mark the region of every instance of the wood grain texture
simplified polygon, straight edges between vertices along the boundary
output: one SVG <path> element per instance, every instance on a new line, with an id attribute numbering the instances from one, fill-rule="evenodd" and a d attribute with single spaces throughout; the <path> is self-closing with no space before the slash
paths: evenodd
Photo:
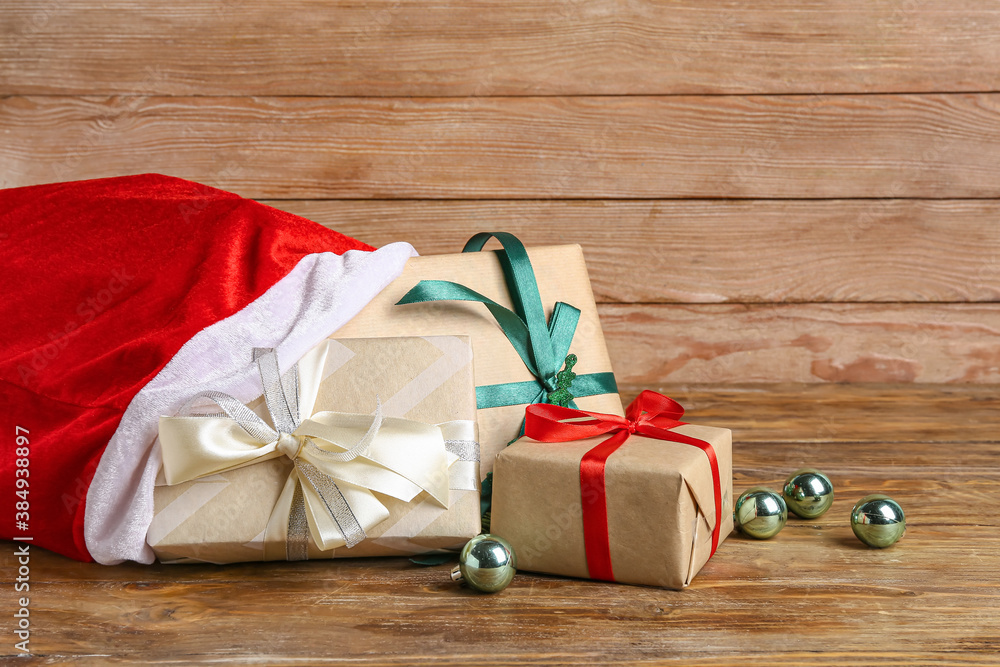
<path id="1" fill-rule="evenodd" d="M 503 230 L 513 232 L 527 245 L 582 244 L 596 297 L 601 302 L 640 303 L 744 303 L 917 301 L 954 302 L 1000 301 L 1000 204 L 995 200 L 887 200 L 745 201 L 693 200 L 673 201 L 424 201 L 414 200 L 264 201 L 272 206 L 300 215 L 377 246 L 400 240 L 410 241 L 421 254 L 454 253 L 474 230 Z"/>
<path id="2" fill-rule="evenodd" d="M 871 382 L 1000 383 L 1000 304 L 879 304 L 691 305 L 604 304 L 598 308 L 616 376 L 624 384 L 652 385 L 663 382 L 722 383 L 761 382 Z"/>
<path id="3" fill-rule="evenodd" d="M 1000 385 L 908 385 L 904 393 L 899 386 L 873 383 L 836 384 L 736 384 L 724 383 L 690 384 L 660 383 L 652 385 L 620 385 L 622 400 L 627 405 L 644 389 L 653 389 L 678 400 L 686 409 L 685 420 L 708 425 L 723 424 L 732 429 L 735 442 L 802 445 L 812 443 L 865 442 L 905 443 L 888 449 L 884 453 L 907 453 L 906 443 L 987 443 L 997 441 L 996 415 L 1000 414 Z M 960 451 L 963 462 L 970 456 L 983 455 L 978 464 L 986 468 L 996 468 L 995 462 L 990 462 L 985 450 Z M 906 409 L 900 406 L 900 395 L 905 395 Z"/>
<path id="4" fill-rule="evenodd" d="M 717 93 L 831 93 L 846 92 L 979 91 L 1000 89 L 999 7 L 987 0 L 864 1 L 801 2 L 786 0 L 735 3 L 724 0 L 620 3 L 610 0 L 533 3 L 486 0 L 425 3 L 377 0 L 361 3 L 326 3 L 298 0 L 280 3 L 182 0 L 155 9 L 123 0 L 49 3 L 11 0 L 5 3 L 0 45 L 0 94 L 346 95 L 438 96 Z"/>
<path id="5" fill-rule="evenodd" d="M 256 198 L 448 198 L 452 199 L 569 198 L 997 198 L 1000 194 L 1000 94 L 944 95 L 496 98 L 424 99 L 10 97 L 0 100 L 0 127 L 4 128 L 0 167 L 7 186 L 155 171 L 169 173 Z"/>
<path id="6" fill-rule="evenodd" d="M 833 508 L 820 519 L 808 522 L 792 518 L 778 537 L 764 543 L 731 535 L 687 591 L 678 592 L 519 573 L 508 590 L 494 596 L 477 596 L 448 582 L 446 566 L 419 568 L 402 559 L 362 559 L 322 562 L 176 566 L 104 566 L 73 562 L 39 550 L 31 550 L 32 646 L 41 665 L 79 658 L 85 663 L 110 664 L 140 660 L 161 664 L 334 663 L 351 665 L 661 663 L 705 665 L 993 664 L 1000 646 L 998 569 L 1000 565 L 1000 472 L 987 462 L 1000 455 L 1000 438 L 975 423 L 979 409 L 996 411 L 997 386 L 860 386 L 848 385 L 726 388 L 662 385 L 663 390 L 689 404 L 689 416 L 734 428 L 735 490 L 759 484 L 778 485 L 790 471 L 805 464 L 819 467 L 833 478 L 837 494 Z M 849 508 L 861 495 L 879 491 L 893 494 L 908 514 L 906 538 L 888 550 L 869 550 L 854 539 L 846 519 Z M 817 440 L 812 422 L 824 412 L 834 412 L 853 428 Z M 0 580 L 9 591 L 15 572 L 14 544 L 0 547 Z M 953 432 L 951 445 L 919 438 L 920 434 Z M 0 647 L 0 656 L 13 655 L 10 643 Z M 901 436 L 893 437 L 885 425 L 898 425 Z M 768 440 L 779 430 L 784 441 Z"/>
<path id="7" fill-rule="evenodd" d="M 735 488 L 779 484 L 790 471 L 809 464 L 827 471 L 838 489 L 833 509 L 815 522 L 794 520 L 771 542 L 730 537 L 686 592 L 674 592 L 520 573 L 504 593 L 481 597 L 448 582 L 447 567 L 419 568 L 402 559 L 192 566 L 103 566 L 73 562 L 35 548 L 31 553 L 31 664 L 125 664 L 552 665 L 605 663 L 703 665 L 995 665 L 1000 647 L 1000 471 L 1000 232 L 1000 5 L 990 0 L 636 0 L 365 2 L 186 0 L 157 5 L 126 0 L 5 0 L 0 14 L 0 187 L 153 171 L 169 173 L 258 198 L 371 242 L 410 240 L 424 253 L 454 252 L 474 229 L 510 229 L 532 244 L 578 242 L 585 248 L 623 398 L 654 387 L 686 405 L 688 421 L 733 427 Z M 908 513 L 908 534 L 891 550 L 868 550 L 853 538 L 846 517 L 853 501 L 876 490 L 894 495 Z M 14 663 L 15 544 L 0 543 L 2 663 Z"/>

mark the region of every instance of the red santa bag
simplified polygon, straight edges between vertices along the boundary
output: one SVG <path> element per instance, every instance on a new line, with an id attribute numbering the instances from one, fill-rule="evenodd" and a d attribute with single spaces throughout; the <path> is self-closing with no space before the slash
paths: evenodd
<path id="1" fill-rule="evenodd" d="M 398 274 L 414 250 L 407 244 L 392 244 L 378 250 L 312 222 L 223 191 L 171 177 L 151 174 L 0 190 L 0 400 L 3 410 L 0 487 L 9 506 L 2 513 L 2 539 L 18 538 L 79 560 L 153 562 L 153 553 L 144 540 L 153 512 L 152 491 L 160 461 L 155 443 L 158 416 L 175 412 L 187 399 L 202 390 L 220 390 L 247 402 L 262 392 L 249 352 L 254 347 L 276 347 L 282 372 L 347 321 Z"/>

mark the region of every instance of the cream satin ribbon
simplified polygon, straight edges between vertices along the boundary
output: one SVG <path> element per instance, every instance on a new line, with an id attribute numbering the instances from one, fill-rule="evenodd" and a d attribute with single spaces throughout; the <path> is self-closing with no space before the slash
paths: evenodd
<path id="1" fill-rule="evenodd" d="M 449 506 L 449 464 L 466 457 L 455 451 L 454 439 L 446 443 L 446 434 L 454 433 L 453 423 L 434 425 L 399 418 L 383 417 L 379 403 L 374 416 L 323 411 L 299 420 L 299 386 L 297 365 L 281 377 L 274 349 L 254 349 L 254 356 L 260 370 L 268 412 L 274 427 L 236 399 L 220 392 L 203 392 L 190 399 L 176 417 L 160 417 L 159 432 L 165 481 L 169 486 L 286 455 L 295 465 L 271 514 L 265 533 L 267 539 L 284 540 L 288 560 L 306 559 L 309 535 L 321 550 L 355 545 L 365 538 L 366 532 L 390 516 L 388 510 L 373 493 L 382 494 L 408 502 L 424 491 L 443 509 Z M 197 416 L 189 414 L 191 407 L 204 397 L 216 403 L 226 414 Z M 307 396 L 303 403 L 312 406 L 316 397 Z"/>

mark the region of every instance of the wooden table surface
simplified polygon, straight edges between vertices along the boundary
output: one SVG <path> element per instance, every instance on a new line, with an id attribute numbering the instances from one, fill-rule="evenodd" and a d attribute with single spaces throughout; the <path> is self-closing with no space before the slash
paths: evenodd
<path id="1" fill-rule="evenodd" d="M 836 486 L 836 501 L 828 514 L 812 522 L 791 518 L 783 532 L 768 542 L 731 535 L 689 588 L 680 592 L 519 573 L 506 592 L 483 596 L 450 583 L 446 566 L 418 567 L 403 559 L 348 559 L 344 561 L 190 566 L 81 564 L 40 550 L 31 550 L 31 646 L 39 664 L 77 658 L 97 664 L 122 661 L 300 664 L 328 663 L 373 665 L 635 663 L 671 662 L 688 665 L 997 664 L 1000 647 L 1000 474 L 995 463 L 1000 453 L 1000 387 L 985 385 L 814 385 L 660 386 L 687 406 L 691 420 L 734 428 L 735 491 L 757 484 L 778 485 L 791 470 L 808 464 L 826 471 Z M 886 551 L 867 548 L 854 538 L 847 517 L 854 501 L 871 492 L 887 493 L 902 503 L 908 519 L 907 535 Z M 15 543 L 4 543 L 0 552 L 3 589 L 12 591 Z M 5 631 L 1 655 L 13 656 L 11 634 Z"/>

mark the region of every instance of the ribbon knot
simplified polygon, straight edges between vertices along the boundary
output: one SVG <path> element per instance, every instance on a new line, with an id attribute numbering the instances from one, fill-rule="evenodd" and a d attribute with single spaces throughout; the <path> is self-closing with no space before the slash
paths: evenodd
<path id="1" fill-rule="evenodd" d="M 605 481 L 605 469 L 608 458 L 634 434 L 662 440 L 692 445 L 705 451 L 712 473 L 714 490 L 715 522 L 712 534 L 711 555 L 715 553 L 719 542 L 722 517 L 721 481 L 717 457 L 711 443 L 669 430 L 685 423 L 678 420 L 684 413 L 683 407 L 671 398 L 646 389 L 627 408 L 626 417 L 579 410 L 568 407 L 549 404 L 530 405 L 526 408 L 525 435 L 539 442 L 564 442 L 608 435 L 608 438 L 585 453 L 580 463 L 581 495 L 584 529 L 584 538 L 588 569 L 591 578 L 614 581 L 610 550 Z"/>
<path id="2" fill-rule="evenodd" d="M 292 461 L 296 461 L 307 441 L 304 436 L 296 436 L 292 434 L 280 432 L 279 434 L 276 446 L 277 451 L 283 454 Z"/>
<path id="3" fill-rule="evenodd" d="M 288 457 L 293 466 L 265 529 L 267 540 L 284 541 L 288 560 L 302 560 L 308 557 L 309 537 L 322 550 L 359 544 L 369 530 L 389 517 L 389 510 L 374 494 L 380 494 L 408 502 L 424 491 L 441 509 L 449 507 L 449 455 L 440 426 L 397 418 L 385 418 L 377 395 L 375 415 L 319 412 L 303 420 L 299 414 L 299 382 L 297 365 L 281 376 L 274 349 L 254 349 L 254 358 L 260 372 L 271 425 L 234 397 L 212 390 L 197 394 L 181 408 L 179 417 L 161 417 L 159 434 L 164 474 L 168 486 L 279 457 Z M 191 406 L 202 397 L 213 400 L 227 416 L 189 414 Z M 311 407 L 316 399 L 311 393 L 302 403 Z M 312 382 L 313 391 L 318 390 L 319 382 Z"/>
<path id="4" fill-rule="evenodd" d="M 422 280 L 404 295 L 396 305 L 447 300 L 478 302 L 485 305 L 535 380 L 477 386 L 477 408 L 482 409 L 506 406 L 551 402 L 548 395 L 559 393 L 564 405 L 575 407 L 573 398 L 618 392 L 613 373 L 608 372 L 573 375 L 564 386 L 560 386 L 559 371 L 563 360 L 568 360 L 569 350 L 580 316 L 580 309 L 563 302 L 556 302 L 547 322 L 535 275 L 524 246 L 514 235 L 502 232 L 476 234 L 466 244 L 462 252 L 477 252 L 482 250 L 489 239 L 495 237 L 504 248 L 497 253 L 514 309 L 510 310 L 485 296 L 458 283 L 436 280 Z M 572 394 L 567 390 L 572 383 Z"/>

